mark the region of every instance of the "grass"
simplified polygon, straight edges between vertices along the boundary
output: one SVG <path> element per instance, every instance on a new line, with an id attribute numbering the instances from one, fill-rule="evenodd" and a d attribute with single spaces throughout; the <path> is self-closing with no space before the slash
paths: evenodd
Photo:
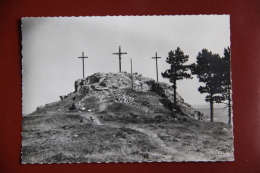
<path id="1" fill-rule="evenodd" d="M 54 103 L 23 118 L 22 163 L 64 163 L 87 162 L 133 162 L 172 161 L 218 161 L 233 160 L 233 141 L 232 126 L 222 123 L 215 123 L 203 122 L 187 119 L 184 121 L 180 119 L 174 119 L 180 114 L 169 111 L 165 104 L 160 101 L 163 98 L 151 92 L 138 92 L 126 89 L 124 92 L 128 95 L 134 98 L 135 103 L 131 104 L 117 103 L 112 101 L 114 96 L 112 92 L 102 96 L 98 94 L 89 95 L 83 98 L 82 103 L 86 109 L 82 111 L 76 110 L 69 110 L 70 106 L 73 102 L 78 101 L 73 95 L 69 99 Z M 90 116 L 96 118 L 93 123 L 89 118 Z M 95 112 L 89 112 L 86 110 L 95 108 Z"/>
<path id="2" fill-rule="evenodd" d="M 115 128 L 107 126 L 100 126 L 90 123 L 76 124 L 72 124 L 64 130 L 64 125 L 65 121 L 62 122 L 52 122 L 57 125 L 50 129 L 38 124 L 40 129 L 34 131 L 30 131 L 31 127 L 25 127 L 23 134 L 23 142 L 22 157 L 23 163 L 45 163 L 52 162 L 50 163 L 61 162 L 76 162 L 80 158 L 81 162 L 89 162 L 89 160 L 102 161 L 100 162 L 111 161 L 123 161 L 121 160 L 104 160 L 108 155 L 113 156 L 116 158 L 120 158 L 124 157 L 125 161 L 135 161 L 143 158 L 142 153 L 146 153 L 159 147 L 149 139 L 149 137 L 137 131 L 127 128 Z M 69 118 L 69 116 L 65 116 L 64 118 Z M 33 142 L 33 146 L 29 145 Z"/>

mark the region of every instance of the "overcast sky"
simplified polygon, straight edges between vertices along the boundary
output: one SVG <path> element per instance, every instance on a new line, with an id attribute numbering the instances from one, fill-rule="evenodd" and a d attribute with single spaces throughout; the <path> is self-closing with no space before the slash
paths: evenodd
<path id="1" fill-rule="evenodd" d="M 168 79 L 163 79 L 160 73 L 171 67 L 165 61 L 169 51 L 180 47 L 189 58 L 188 64 L 195 62 L 199 51 L 206 48 L 214 53 L 217 53 L 223 56 L 224 48 L 230 45 L 230 32 L 229 15 L 187 15 L 185 16 L 140 16 L 100 17 L 66 17 L 44 18 L 22 18 L 22 25 L 23 85 L 23 113 L 26 114 L 34 111 L 37 107 L 51 102 L 58 101 L 60 95 L 65 95 L 74 91 L 74 81 L 82 77 L 82 60 L 78 58 L 84 53 L 89 58 L 85 60 L 85 76 L 91 75 L 97 72 L 119 72 L 118 56 L 111 54 L 117 52 L 120 45 L 123 52 L 127 52 L 127 55 L 122 55 L 122 71 L 130 72 L 130 60 L 132 57 L 133 65 L 133 71 L 156 80 L 156 68 L 155 60 L 150 58 L 155 56 L 155 52 L 162 58 L 158 60 L 159 81 L 168 83 Z M 198 93 L 198 87 L 205 84 L 199 82 L 195 75 L 192 80 L 188 79 L 181 80 L 177 82 L 177 90 L 187 103 L 194 105 L 208 104 L 205 101 L 205 94 Z"/>

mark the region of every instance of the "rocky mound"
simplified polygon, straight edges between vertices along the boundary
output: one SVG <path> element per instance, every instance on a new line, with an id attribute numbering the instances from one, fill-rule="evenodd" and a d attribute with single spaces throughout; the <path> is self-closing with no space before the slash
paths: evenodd
<path id="1" fill-rule="evenodd" d="M 145 93 L 150 92 L 154 93 L 161 97 L 162 97 L 161 102 L 168 110 L 172 112 L 177 111 L 173 106 L 174 99 L 173 94 L 174 93 L 173 89 L 170 85 L 166 83 L 158 82 L 150 78 L 144 77 L 140 74 L 134 73 L 133 76 L 133 82 L 131 74 L 127 73 L 96 73 L 84 79 L 79 79 L 75 81 L 75 90 L 74 92 L 64 96 L 60 96 L 61 100 L 63 100 L 67 98 L 71 98 L 79 102 L 74 103 L 70 109 L 83 109 L 79 105 L 82 101 L 86 100 L 89 96 L 98 96 L 98 98 L 103 97 L 114 97 L 109 101 L 130 104 L 137 103 L 134 98 L 126 94 L 125 89 L 131 89 L 133 84 L 133 91 Z M 184 116 L 187 116 L 193 119 L 202 120 L 206 121 L 207 117 L 193 108 L 187 103 L 185 103 L 183 98 L 177 93 L 177 104 Z"/>

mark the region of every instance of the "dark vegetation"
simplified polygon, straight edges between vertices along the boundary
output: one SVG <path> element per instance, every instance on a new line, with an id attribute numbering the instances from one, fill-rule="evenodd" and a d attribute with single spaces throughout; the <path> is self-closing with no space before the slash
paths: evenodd
<path id="1" fill-rule="evenodd" d="M 196 74 L 199 80 L 199 82 L 203 82 L 206 85 L 198 87 L 198 91 L 201 93 L 206 93 L 208 94 L 204 100 L 210 103 L 211 116 L 211 122 L 213 122 L 214 114 L 214 106 L 213 108 L 214 103 L 223 103 L 227 105 L 229 111 L 228 112 L 228 116 L 229 118 L 228 123 L 231 124 L 231 106 L 232 108 L 231 99 L 231 94 L 230 61 L 230 49 L 229 47 L 224 49 L 224 56 L 220 58 L 220 55 L 212 53 L 212 52 L 205 49 L 198 53 L 196 65 L 195 63 L 191 65 L 191 68 L 192 74 Z"/>
<path id="2" fill-rule="evenodd" d="M 165 71 L 162 75 L 164 78 L 168 78 L 171 83 L 173 83 L 172 88 L 173 86 L 174 92 L 174 107 L 178 106 L 177 105 L 176 93 L 177 85 L 177 80 L 183 80 L 184 78 L 189 79 L 193 78 L 192 77 L 190 73 L 188 73 L 189 69 L 190 69 L 188 65 L 184 65 L 188 60 L 189 56 L 188 55 L 184 55 L 184 53 L 178 46 L 177 49 L 168 53 L 168 57 L 166 58 L 166 62 L 169 63 L 171 68 Z"/>
<path id="3" fill-rule="evenodd" d="M 164 78 L 168 78 L 171 83 L 173 84 L 172 87 L 174 91 L 174 105 L 175 109 L 178 109 L 176 97 L 177 81 L 185 79 L 192 79 L 192 74 L 197 76 L 200 82 L 206 83 L 198 88 L 199 93 L 206 93 L 208 94 L 205 99 L 205 101 L 210 103 L 210 118 L 212 123 L 214 119 L 214 103 L 223 103 L 227 105 L 228 111 L 228 123 L 231 124 L 232 103 L 231 94 L 231 89 L 230 56 L 230 48 L 224 48 L 224 56 L 221 58 L 219 54 L 215 54 L 206 49 L 202 49 L 202 51 L 198 53 L 197 62 L 190 65 L 185 65 L 189 58 L 189 56 L 184 54 L 184 53 L 178 46 L 177 49 L 168 53 L 168 57 L 166 58 L 166 62 L 170 64 L 170 68 L 161 74 Z M 190 74 L 189 69 L 191 72 Z"/>

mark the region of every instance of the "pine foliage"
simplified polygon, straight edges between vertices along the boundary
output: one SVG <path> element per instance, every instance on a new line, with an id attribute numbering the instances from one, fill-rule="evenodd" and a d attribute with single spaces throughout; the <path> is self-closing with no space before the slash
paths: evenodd
<path id="1" fill-rule="evenodd" d="M 166 70 L 162 75 L 164 78 L 168 78 L 171 83 L 173 83 L 172 87 L 174 88 L 174 103 L 176 108 L 176 94 L 177 84 L 177 80 L 183 80 L 184 78 L 189 79 L 193 78 L 192 77 L 190 73 L 188 73 L 188 71 L 190 68 L 190 66 L 188 65 L 184 65 L 184 63 L 186 63 L 188 61 L 189 57 L 188 55 L 184 55 L 184 53 L 178 46 L 177 49 L 168 53 L 168 58 L 167 56 L 166 61 L 169 65 L 170 63 L 170 69 Z"/>

